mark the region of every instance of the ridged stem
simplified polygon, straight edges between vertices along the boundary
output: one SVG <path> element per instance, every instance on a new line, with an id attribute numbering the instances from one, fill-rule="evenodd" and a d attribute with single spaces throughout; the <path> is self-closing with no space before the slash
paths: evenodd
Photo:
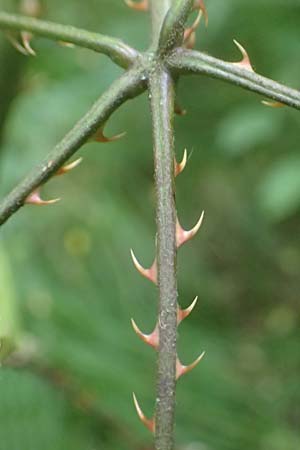
<path id="1" fill-rule="evenodd" d="M 159 299 L 159 338 L 156 405 L 155 422 L 155 450 L 174 450 L 174 427 L 175 405 L 176 368 L 177 300 L 176 260 L 176 214 L 174 196 L 174 142 L 173 127 L 174 105 L 174 83 L 169 73 L 158 65 L 149 82 L 153 127 L 155 174 L 157 205 L 156 219 L 157 223 L 157 255 Z"/>

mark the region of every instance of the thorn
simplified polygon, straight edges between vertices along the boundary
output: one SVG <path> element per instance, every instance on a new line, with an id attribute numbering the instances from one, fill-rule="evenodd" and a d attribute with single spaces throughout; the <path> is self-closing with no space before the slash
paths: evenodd
<path id="1" fill-rule="evenodd" d="M 187 110 L 186 109 L 182 109 L 178 104 L 175 104 L 174 110 L 175 114 L 181 116 L 185 116 L 187 114 Z"/>
<path id="2" fill-rule="evenodd" d="M 273 101 L 263 100 L 261 103 L 266 106 L 274 108 L 280 108 L 286 106 L 286 105 L 282 103 L 277 101 Z"/>
<path id="3" fill-rule="evenodd" d="M 125 135 L 126 135 L 126 132 L 122 132 L 122 133 L 116 135 L 109 138 L 104 135 L 104 126 L 103 126 L 94 134 L 90 140 L 102 143 L 106 143 L 116 141 L 120 139 Z"/>
<path id="4" fill-rule="evenodd" d="M 248 54 L 244 47 L 238 42 L 238 41 L 234 40 L 233 41 L 241 53 L 243 58 L 242 59 L 240 62 L 232 63 L 233 64 L 241 68 L 254 72 L 254 70 L 251 64 L 251 62 Z"/>
<path id="5" fill-rule="evenodd" d="M 205 354 L 205 352 L 203 352 L 193 363 L 187 366 L 183 365 L 177 357 L 176 366 L 176 378 L 177 380 L 182 376 L 194 369 L 200 362 L 203 358 Z"/>
<path id="6" fill-rule="evenodd" d="M 204 217 L 204 211 L 203 211 L 198 221 L 194 227 L 190 230 L 183 230 L 177 218 L 176 231 L 176 238 L 177 248 L 178 248 L 190 240 L 196 235 L 200 228 L 202 224 Z"/>
<path id="7" fill-rule="evenodd" d="M 138 11 L 148 11 L 149 7 L 149 1 L 147 0 L 142 0 L 135 2 L 137 1 L 129 0 L 125 0 L 126 5 L 131 8 Z"/>
<path id="8" fill-rule="evenodd" d="M 29 56 L 29 54 L 25 48 L 21 45 L 17 39 L 12 33 L 8 32 L 5 33 L 5 34 L 8 40 L 15 49 L 23 55 L 25 56 Z"/>
<path id="9" fill-rule="evenodd" d="M 148 428 L 151 433 L 154 433 L 155 431 L 155 423 L 154 419 L 149 419 L 145 416 L 140 407 L 136 397 L 134 392 L 133 395 L 133 399 L 136 410 L 139 418 L 144 425 Z"/>
<path id="10" fill-rule="evenodd" d="M 156 259 L 155 259 L 151 268 L 147 269 L 141 266 L 136 257 L 132 249 L 130 251 L 133 262 L 136 268 L 141 275 L 145 277 L 151 281 L 155 284 L 157 284 L 157 268 Z"/>
<path id="11" fill-rule="evenodd" d="M 184 33 L 184 38 L 183 42 L 184 42 L 186 48 L 190 49 L 194 48 L 195 44 L 196 35 L 196 31 L 200 23 L 203 13 L 201 9 L 199 9 L 199 11 L 195 20 L 191 27 L 187 28 Z"/>
<path id="12" fill-rule="evenodd" d="M 39 190 L 35 190 L 26 198 L 24 203 L 27 204 L 31 204 L 41 206 L 49 205 L 57 203 L 59 200 L 60 202 L 60 198 L 58 198 L 50 200 L 43 200 L 40 196 Z"/>
<path id="13" fill-rule="evenodd" d="M 152 333 L 148 335 L 147 334 L 143 334 L 136 324 L 134 320 L 135 319 L 131 319 L 132 326 L 135 332 L 140 338 L 141 340 L 152 347 L 157 350 L 159 345 L 159 332 L 158 327 L 157 325 Z"/>
<path id="14" fill-rule="evenodd" d="M 75 44 L 69 42 L 63 41 L 56 41 L 60 44 L 59 45 L 70 48 L 74 48 L 76 47 Z"/>
<path id="15" fill-rule="evenodd" d="M 203 0 L 195 0 L 193 8 L 195 10 L 200 9 L 198 10 L 202 11 L 205 21 L 205 26 L 208 27 L 208 13 L 205 4 Z"/>
<path id="16" fill-rule="evenodd" d="M 186 166 L 187 160 L 187 151 L 185 148 L 182 160 L 179 164 L 176 160 L 175 158 L 174 163 L 175 177 L 176 177 L 181 173 L 182 173 Z"/>
<path id="17" fill-rule="evenodd" d="M 28 55 L 35 56 L 36 56 L 36 52 L 32 49 L 31 44 L 32 37 L 33 37 L 31 33 L 27 32 L 21 32 L 21 39 L 24 47 Z"/>
<path id="18" fill-rule="evenodd" d="M 198 296 L 196 296 L 190 306 L 185 309 L 180 309 L 182 308 L 178 307 L 177 318 L 177 324 L 179 325 L 184 319 L 190 315 L 196 305 L 198 300 Z"/>
<path id="19" fill-rule="evenodd" d="M 63 175 L 69 172 L 75 168 L 82 162 L 83 158 L 81 157 L 72 162 L 60 168 L 56 173 L 57 176 Z"/>

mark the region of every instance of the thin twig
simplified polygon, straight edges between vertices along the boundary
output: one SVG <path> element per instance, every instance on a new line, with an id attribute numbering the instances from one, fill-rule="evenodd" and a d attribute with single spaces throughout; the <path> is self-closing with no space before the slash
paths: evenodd
<path id="1" fill-rule="evenodd" d="M 193 74 L 205 75 L 211 78 L 217 78 L 243 88 L 247 90 L 255 92 L 273 100 L 282 103 L 299 110 L 300 108 L 300 91 L 287 87 L 283 85 L 249 70 L 240 68 L 234 64 L 218 59 L 198 51 L 186 50 L 182 48 L 176 48 L 170 55 L 167 60 L 167 64 L 174 73 L 182 75 Z"/>
<path id="2" fill-rule="evenodd" d="M 66 25 L 62 25 L 25 16 L 11 14 L 0 11 L 0 28 L 4 30 L 27 31 L 40 36 L 62 42 L 70 43 L 102 53 L 108 56 L 117 64 L 126 69 L 133 64 L 139 54 L 136 50 L 132 48 L 118 39 Z"/>

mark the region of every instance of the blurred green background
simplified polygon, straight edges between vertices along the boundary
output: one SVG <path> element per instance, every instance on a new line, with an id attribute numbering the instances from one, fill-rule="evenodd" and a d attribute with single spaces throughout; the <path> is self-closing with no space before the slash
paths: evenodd
<path id="1" fill-rule="evenodd" d="M 4 362 L 0 371 L 0 450 L 99 450 L 151 450 L 151 437 L 138 421 L 132 403 L 131 392 L 135 391 L 146 414 L 151 416 L 155 398 L 155 354 L 133 334 L 129 321 L 132 315 L 143 330 L 150 331 L 155 323 L 157 293 L 151 284 L 135 273 L 128 250 L 133 246 L 140 261 L 148 266 L 153 258 L 155 231 L 151 122 L 146 94 L 122 107 L 110 120 L 106 130 L 108 135 L 126 130 L 127 136 L 117 143 L 85 145 L 79 153 L 84 159 L 82 165 L 71 174 L 51 182 L 43 190 L 44 198 L 63 197 L 59 204 L 46 208 L 25 207 L 0 230 L 0 332 Z M 299 324 L 300 260 L 300 191 L 299 112 L 286 108 L 274 109 L 263 106 L 259 97 L 218 81 L 194 76 L 180 80 L 177 100 L 189 113 L 176 119 L 176 150 L 179 160 L 185 147 L 190 155 L 187 168 L 177 181 L 177 201 L 180 220 L 187 229 L 195 223 L 203 208 L 206 213 L 205 222 L 197 238 L 180 251 L 178 265 L 180 303 L 186 307 L 197 294 L 200 299 L 198 307 L 179 330 L 179 351 L 182 361 L 189 364 L 203 349 L 207 354 L 200 366 L 178 383 L 176 432 L 179 450 L 296 450 L 300 448 Z M 26 58 L 7 45 L 3 32 L 0 36 L 0 115 L 1 119 L 0 188 L 2 197 L 51 149 L 121 72 L 105 57 L 86 50 L 65 48 L 44 39 L 33 39 L 37 58 Z M 262 0 L 254 2 L 207 0 L 210 23 L 207 31 L 201 27 L 197 40 L 197 48 L 229 61 L 239 60 L 240 55 L 232 42 L 234 38 L 246 47 L 257 71 L 296 88 L 300 88 L 300 0 Z M 141 49 L 147 48 L 149 37 L 148 16 L 128 10 L 122 0 L 45 1 L 43 17 L 116 36 Z M 17 11 L 13 0 L 1 0 L 0 7 L 4 10 Z M 15 351 L 9 359 L 5 358 L 14 345 Z"/>

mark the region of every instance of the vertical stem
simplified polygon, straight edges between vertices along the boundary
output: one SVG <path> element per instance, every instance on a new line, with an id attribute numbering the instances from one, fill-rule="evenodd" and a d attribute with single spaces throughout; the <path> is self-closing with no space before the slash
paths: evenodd
<path id="1" fill-rule="evenodd" d="M 154 47 L 156 47 L 158 43 L 159 39 L 159 34 L 163 20 L 164 20 L 166 14 L 172 3 L 172 0 L 151 0 L 151 7 L 152 29 L 152 42 Z"/>
<path id="2" fill-rule="evenodd" d="M 168 72 L 158 64 L 156 70 L 150 78 L 150 91 L 154 141 L 155 177 L 157 200 L 157 253 L 159 300 L 159 339 L 157 385 L 156 409 L 155 420 L 156 425 L 155 434 L 155 450 L 174 450 L 174 426 L 175 404 L 176 370 L 177 298 L 176 261 L 176 215 L 174 195 L 174 142 L 173 127 L 174 105 L 174 83 Z"/>

